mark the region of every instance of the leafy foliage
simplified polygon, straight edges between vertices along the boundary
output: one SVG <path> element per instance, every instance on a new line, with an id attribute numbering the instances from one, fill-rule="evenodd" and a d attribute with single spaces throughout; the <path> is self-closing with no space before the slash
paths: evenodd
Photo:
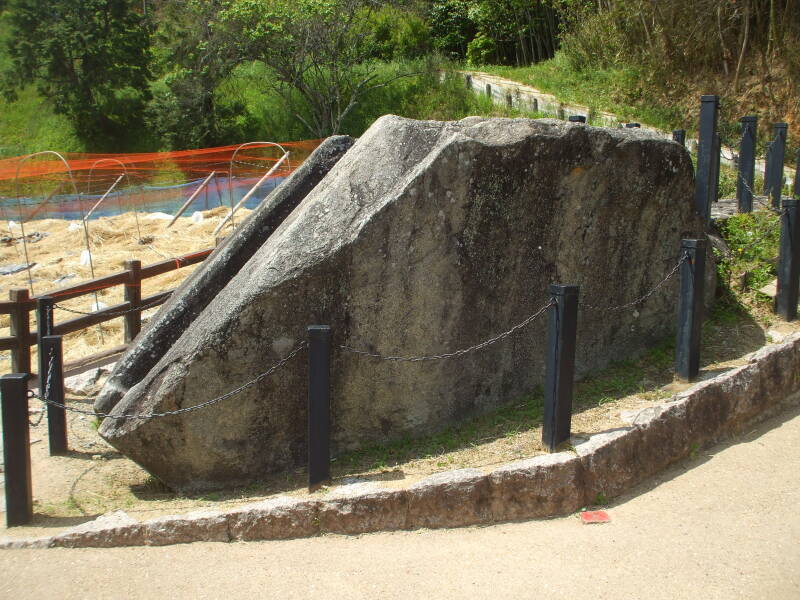
<path id="1" fill-rule="evenodd" d="M 157 19 L 159 26 L 156 36 L 160 59 L 159 69 L 166 72 L 155 91 L 153 101 L 148 109 L 148 123 L 167 149 L 219 145 L 237 133 L 234 122 L 243 109 L 241 104 L 218 105 L 214 91 L 228 76 L 238 61 L 232 37 L 219 22 L 222 0 L 165 0 L 158 8 Z"/>
<path id="2" fill-rule="evenodd" d="M 466 58 L 473 64 L 490 63 L 524 65 L 553 57 L 558 44 L 559 20 L 556 2 L 548 0 L 432 0 L 428 16 L 435 46 L 452 58 Z"/>
<path id="3" fill-rule="evenodd" d="M 27 84 L 35 84 L 38 93 L 52 102 L 55 112 L 70 117 L 80 137 L 105 147 L 112 147 L 140 128 L 144 108 L 149 99 L 150 25 L 144 17 L 134 12 L 127 0 L 53 0 L 49 2 L 34 0 L 12 0 L 8 3 L 11 34 L 7 43 L 11 64 L 4 73 L 3 86 L 6 99 L 14 99 L 18 91 Z"/>
<path id="4" fill-rule="evenodd" d="M 314 137 L 324 137 L 341 131 L 342 123 L 367 91 L 387 85 L 391 81 L 381 79 L 369 57 L 371 49 L 369 28 L 372 6 L 370 0 L 233 0 L 222 14 L 227 25 L 238 32 L 242 55 L 265 63 L 275 74 L 273 89 L 284 98 L 287 106 Z M 297 104 L 298 96 L 302 101 L 302 107 Z"/>

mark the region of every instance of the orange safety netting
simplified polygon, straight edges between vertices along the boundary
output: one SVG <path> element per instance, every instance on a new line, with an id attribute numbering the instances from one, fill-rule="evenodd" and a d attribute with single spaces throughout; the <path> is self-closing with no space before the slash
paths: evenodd
<path id="1" fill-rule="evenodd" d="M 164 207 L 190 194 L 192 190 L 213 173 L 206 190 L 226 203 L 243 195 L 248 187 L 276 166 L 269 179 L 278 180 L 289 175 L 322 141 L 309 140 L 276 144 L 260 142 L 201 149 L 164 152 L 117 154 L 83 153 L 42 153 L 0 160 L 0 208 L 4 215 L 25 221 L 46 216 L 72 216 L 83 214 L 93 206 L 93 200 L 107 192 L 116 197 L 123 196 L 126 208 Z"/>
<path id="2" fill-rule="evenodd" d="M 238 150 L 233 168 L 251 166 L 253 171 L 268 169 L 282 154 L 275 146 L 265 145 L 260 146 L 252 145 L 234 145 L 221 147 L 178 151 L 124 154 L 62 153 L 77 182 L 88 177 L 90 171 L 120 173 L 122 164 L 129 175 L 147 178 L 168 171 L 180 172 L 191 178 L 201 177 L 213 171 L 227 174 L 233 154 Z M 63 162 L 53 155 L 46 155 L 25 161 L 18 174 L 23 179 L 66 174 L 67 169 Z M 278 144 L 291 153 L 291 163 L 295 165 L 306 157 L 320 144 L 321 140 L 292 141 Z M 0 182 L 16 180 L 20 164 L 26 156 L 0 159 Z"/>

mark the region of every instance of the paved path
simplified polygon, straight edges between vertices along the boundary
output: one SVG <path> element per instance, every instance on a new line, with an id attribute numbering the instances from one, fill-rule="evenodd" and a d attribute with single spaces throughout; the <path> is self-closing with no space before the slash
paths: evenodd
<path id="1" fill-rule="evenodd" d="M 702 599 L 767 598 L 771 600 L 800 598 L 800 467 L 800 409 L 794 408 L 730 444 L 721 445 L 663 474 L 610 506 L 611 524 L 584 526 L 574 517 L 457 530 L 404 532 L 356 537 L 333 536 L 281 542 L 214 544 L 103 550 L 72 550 L 6 551 L 0 553 L 0 598 L 295 598 L 593 598 Z"/>

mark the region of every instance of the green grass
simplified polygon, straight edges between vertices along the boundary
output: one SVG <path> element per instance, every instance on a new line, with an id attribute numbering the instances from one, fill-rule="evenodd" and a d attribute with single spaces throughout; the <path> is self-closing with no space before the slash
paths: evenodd
<path id="1" fill-rule="evenodd" d="M 595 111 L 600 110 L 614 113 L 623 120 L 641 122 L 668 131 L 679 127 L 685 119 L 680 110 L 673 107 L 650 106 L 644 79 L 637 70 L 630 68 L 620 68 L 577 72 L 570 65 L 563 53 L 557 53 L 553 59 L 525 67 L 483 65 L 475 69 L 533 86 L 540 90 L 554 95 L 564 102 L 584 105 Z"/>

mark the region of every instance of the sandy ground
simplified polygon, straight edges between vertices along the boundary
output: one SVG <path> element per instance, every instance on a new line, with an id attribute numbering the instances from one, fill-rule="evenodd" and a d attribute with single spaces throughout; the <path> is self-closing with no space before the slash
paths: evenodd
<path id="1" fill-rule="evenodd" d="M 706 451 L 638 487 L 608 507 L 611 524 L 582 526 L 576 517 L 451 530 L 384 533 L 356 536 L 329 536 L 281 542 L 218 544 L 210 543 L 153 548 L 6 551 L 0 554 L 0 596 L 4 598 L 237 598 L 248 597 L 273 598 L 575 598 L 720 599 L 743 598 L 795 599 L 800 597 L 800 524 L 795 507 L 800 500 L 800 409 L 794 408 L 738 439 Z"/>
<path id="2" fill-rule="evenodd" d="M 123 271 L 125 260 L 138 259 L 144 266 L 212 247 L 215 243 L 214 231 L 228 211 L 224 206 L 203 212 L 203 221 L 195 224 L 190 216 L 182 217 L 171 227 L 167 228 L 169 222 L 147 213 L 129 213 L 88 221 L 88 228 L 92 265 L 81 263 L 81 254 L 86 248 L 85 232 L 80 221 L 52 219 L 33 220 L 24 225 L 27 240 L 39 240 L 27 242 L 28 264 L 25 260 L 25 248 L 21 241 L 21 229 L 4 222 L 0 223 L 0 266 L 32 264 L 32 270 L 0 276 L 0 295 L 7 300 L 10 288 L 30 288 L 29 273 L 35 295 L 66 286 L 73 286 L 90 279 L 98 277 Z M 64 349 L 67 362 L 119 345 L 124 342 L 122 319 L 117 319 L 65 336 Z M 118 286 L 92 294 L 61 303 L 66 307 L 82 311 L 90 311 L 95 300 L 107 305 L 123 302 L 123 286 Z M 145 280 L 142 285 L 143 297 L 174 288 L 197 267 L 190 266 Z M 10 372 L 10 352 L 0 352 L 0 373 Z M 0 336 L 10 335 L 8 315 L 0 315 Z M 61 310 L 55 310 L 55 323 L 78 316 Z M 236 222 L 240 223 L 251 211 L 246 208 L 236 212 Z M 36 328 L 35 312 L 31 312 L 31 327 Z M 218 235 L 227 235 L 231 229 L 227 225 Z M 36 353 L 32 348 L 34 366 Z M 146 318 L 154 309 L 143 314 Z"/>

